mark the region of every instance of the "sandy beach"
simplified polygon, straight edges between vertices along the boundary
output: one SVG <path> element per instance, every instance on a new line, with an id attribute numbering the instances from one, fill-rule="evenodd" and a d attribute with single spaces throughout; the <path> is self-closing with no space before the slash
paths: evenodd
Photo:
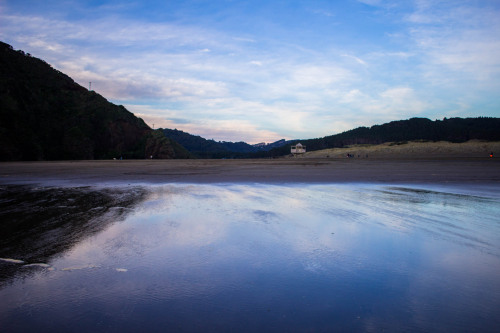
<path id="1" fill-rule="evenodd" d="M 358 182 L 385 183 L 465 183 L 500 184 L 500 158 L 424 158 L 414 159 L 350 158 L 336 159 L 314 158 L 263 159 L 241 160 L 121 160 L 32 162 L 8 162 L 0 163 L 0 184 L 20 184 L 41 183 L 57 185 L 93 185 L 119 183 L 135 184 L 148 183 L 229 183 L 240 182 L 263 183 L 335 183 Z"/>

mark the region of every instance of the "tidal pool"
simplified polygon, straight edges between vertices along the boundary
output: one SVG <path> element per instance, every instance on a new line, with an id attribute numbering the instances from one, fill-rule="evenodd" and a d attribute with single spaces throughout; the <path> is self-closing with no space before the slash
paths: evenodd
<path id="1" fill-rule="evenodd" d="M 161 332 L 240 332 L 423 331 L 441 332 L 460 331 L 495 332 L 500 326 L 500 192 L 498 187 L 411 185 L 335 184 L 321 185 L 301 184 L 285 185 L 237 184 L 200 185 L 164 185 L 102 188 L 52 188 L 4 187 L 0 200 L 0 331 L 11 332 L 117 332 L 138 331 Z"/>

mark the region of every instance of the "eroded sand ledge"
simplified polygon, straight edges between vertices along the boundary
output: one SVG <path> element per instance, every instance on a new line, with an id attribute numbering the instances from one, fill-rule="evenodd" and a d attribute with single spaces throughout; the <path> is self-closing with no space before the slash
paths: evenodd
<path id="1" fill-rule="evenodd" d="M 388 183 L 463 183 L 500 184 L 500 158 L 441 158 L 383 159 L 367 158 L 321 159 L 307 158 L 232 160 L 142 160 L 23 162 L 8 162 L 0 163 L 0 184 L 17 184 L 40 183 L 52 185 L 71 185 L 69 186 L 116 184 L 134 184 L 149 183 L 153 184 L 174 183 L 230 183 L 243 182 L 276 184 L 281 183 L 334 183 L 357 182 Z"/>

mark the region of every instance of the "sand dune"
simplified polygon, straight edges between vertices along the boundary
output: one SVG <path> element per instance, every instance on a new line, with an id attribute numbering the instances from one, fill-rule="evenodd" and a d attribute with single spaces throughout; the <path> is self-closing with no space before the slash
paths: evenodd
<path id="1" fill-rule="evenodd" d="M 388 143 L 377 145 L 355 145 L 344 148 L 337 148 L 308 152 L 301 156 L 301 158 L 346 158 L 347 154 L 351 154 L 356 158 L 382 158 L 386 159 L 431 158 L 453 158 L 476 157 L 488 157 L 492 152 L 500 157 L 500 142 L 484 142 L 472 140 L 464 143 L 454 143 L 441 141 L 439 142 L 420 142 L 416 141 L 410 142 Z"/>

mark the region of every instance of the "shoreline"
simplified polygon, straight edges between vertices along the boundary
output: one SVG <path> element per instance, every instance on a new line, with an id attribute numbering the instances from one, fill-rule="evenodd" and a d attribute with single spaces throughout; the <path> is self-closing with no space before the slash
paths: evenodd
<path id="1" fill-rule="evenodd" d="M 399 183 L 415 184 L 419 183 L 442 184 L 481 184 L 496 185 L 500 184 L 500 159 L 494 158 L 424 158 L 392 159 L 371 158 L 361 159 L 290 158 L 286 159 L 198 160 L 121 160 L 61 161 L 27 162 L 0 162 L 0 185 L 41 183 L 46 184 L 78 186 L 127 183 L 132 184 L 204 183 L 260 183 L 269 184 L 292 183 L 365 183 L 394 184 Z"/>

